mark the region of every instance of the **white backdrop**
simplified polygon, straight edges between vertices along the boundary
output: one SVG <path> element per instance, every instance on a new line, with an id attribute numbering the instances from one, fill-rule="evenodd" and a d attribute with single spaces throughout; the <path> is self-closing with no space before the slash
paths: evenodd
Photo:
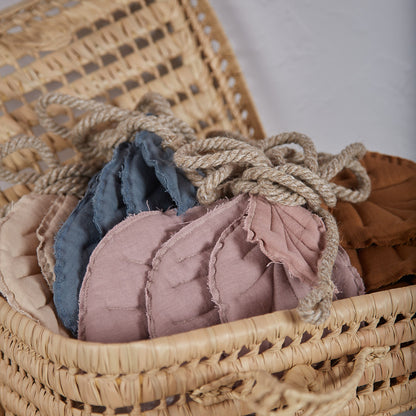
<path id="1" fill-rule="evenodd" d="M 211 0 L 237 55 L 265 127 L 267 134 L 296 130 L 311 136 L 320 150 L 336 152 L 352 141 L 363 141 L 367 148 L 416 160 L 416 0 L 354 0 L 344 1 L 322 0 Z"/>

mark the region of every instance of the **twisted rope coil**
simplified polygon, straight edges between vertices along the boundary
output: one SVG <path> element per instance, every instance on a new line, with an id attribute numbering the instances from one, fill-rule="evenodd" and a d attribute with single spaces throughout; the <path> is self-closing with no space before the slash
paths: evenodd
<path id="1" fill-rule="evenodd" d="M 235 133 L 220 132 L 206 139 L 198 139 L 191 127 L 174 116 L 167 100 L 155 93 L 149 93 L 144 96 L 133 111 L 58 93 L 51 93 L 38 100 L 36 108 L 40 124 L 48 131 L 70 140 L 82 156 L 79 164 L 60 166 L 52 151 L 38 138 L 23 136 L 0 146 L 1 159 L 19 148 L 34 148 L 50 169 L 43 174 L 36 172 L 10 172 L 0 160 L 0 178 L 9 182 L 32 184 L 34 192 L 49 193 L 71 193 L 82 196 L 89 179 L 112 155 L 113 150 L 118 144 L 132 139 L 135 132 L 144 129 L 158 134 L 163 140 L 163 145 L 175 150 L 174 160 L 178 167 L 182 168 L 191 182 L 198 188 L 197 197 L 201 204 L 210 204 L 218 199 L 245 193 L 261 195 L 271 202 L 287 205 L 306 205 L 323 219 L 326 227 L 326 244 L 318 270 L 319 284 L 299 303 L 298 312 L 305 321 L 317 324 L 323 323 L 329 316 L 334 287 L 331 278 L 332 270 L 338 250 L 339 238 L 336 222 L 332 215 L 322 207 L 322 202 L 331 208 L 340 200 L 356 203 L 366 200 L 370 192 L 370 179 L 359 161 L 367 151 L 361 143 L 350 144 L 337 155 L 318 153 L 311 139 L 297 132 L 279 134 L 260 141 L 253 141 Z M 58 104 L 74 110 L 87 111 L 86 115 L 71 129 L 58 125 L 48 113 L 48 106 Z M 349 169 L 357 176 L 358 188 L 353 190 L 328 182 L 345 167 Z M 290 145 L 297 145 L 301 150 L 293 149 Z"/>

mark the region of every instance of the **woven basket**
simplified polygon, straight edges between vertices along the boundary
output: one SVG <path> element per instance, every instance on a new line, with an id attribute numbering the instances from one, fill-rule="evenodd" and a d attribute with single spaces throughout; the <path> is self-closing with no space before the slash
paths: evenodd
<path id="1" fill-rule="evenodd" d="M 300 321 L 295 311 L 284 311 L 168 337 L 125 344 L 97 344 L 62 338 L 15 311 L 0 296 L 0 415 L 223 415 L 268 414 L 272 408 L 277 415 L 389 415 L 416 407 L 416 285 L 335 302 L 329 320 L 323 325 L 315 327 Z M 206 0 L 112 0 L 69 1 L 65 0 L 32 0 L 0 14 L 0 142 L 6 142 L 21 133 L 39 135 L 61 157 L 70 145 L 60 137 L 44 133 L 33 110 L 35 101 L 40 95 L 54 90 L 110 102 L 125 108 L 133 108 L 146 91 L 158 91 L 169 99 L 176 115 L 192 125 L 200 136 L 212 129 L 234 130 L 259 139 L 264 134 L 241 72 L 222 29 Z M 11 169 L 18 170 L 30 167 L 40 171 L 42 167 L 35 152 L 28 149 L 9 154 L 2 162 Z M 29 185 L 16 185 L 0 193 L 0 206 L 16 200 L 31 190 Z M 80 115 L 56 106 L 52 110 L 57 122 L 71 126 Z"/>

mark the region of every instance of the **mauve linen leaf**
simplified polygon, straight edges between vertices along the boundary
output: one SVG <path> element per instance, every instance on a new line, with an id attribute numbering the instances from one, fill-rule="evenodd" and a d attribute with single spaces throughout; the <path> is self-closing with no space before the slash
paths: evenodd
<path id="1" fill-rule="evenodd" d="M 217 306 L 221 321 L 224 323 L 272 312 L 273 308 L 273 264 L 261 251 L 258 244 L 246 241 L 246 232 L 241 225 L 244 220 L 241 216 L 229 225 L 223 232 L 215 244 L 210 257 L 208 283 L 213 300 Z"/>
<path id="2" fill-rule="evenodd" d="M 286 206 L 279 204 L 272 204 L 263 198 L 256 196 L 251 196 L 249 201 L 247 217 L 244 226 L 247 232 L 247 240 L 251 242 L 257 242 L 261 250 L 271 261 L 283 263 L 288 269 L 291 274 L 305 281 L 314 282 L 321 254 L 325 245 L 325 227 L 323 221 L 317 216 L 301 206 Z"/>
<path id="3" fill-rule="evenodd" d="M 160 245 L 187 223 L 205 214 L 207 209 L 201 206 L 197 206 L 187 211 L 183 216 L 176 216 L 176 210 L 171 210 L 164 212 L 156 211 L 144 212 L 127 218 L 112 229 L 107 234 L 100 242 L 92 254 L 80 292 L 80 304 L 78 334 L 78 339 L 99 342 L 128 342 L 148 338 L 145 298 L 145 285 L 147 277 L 147 273 L 151 266 L 152 260 Z"/>
<path id="4" fill-rule="evenodd" d="M 122 198 L 120 189 L 121 185 L 120 173 L 123 165 L 124 159 L 129 153 L 134 152 L 134 145 L 126 142 L 119 145 L 114 151 L 112 159 L 104 166 L 99 175 L 97 187 L 92 199 L 93 209 L 93 220 L 96 227 L 100 233 L 101 238 L 115 225 L 124 219 L 127 215 L 125 205 Z"/>
<path id="5" fill-rule="evenodd" d="M 97 187 L 99 174 L 96 174 L 90 181 L 85 194 L 62 227 L 58 232 L 56 236 L 54 248 L 55 252 L 55 273 L 56 279 L 53 286 L 54 292 L 54 301 L 58 315 L 67 329 L 76 337 L 78 325 L 78 297 L 82 282 L 90 256 L 99 241 L 101 237 L 100 233 L 93 220 L 93 206 L 92 199 Z"/>
<path id="6" fill-rule="evenodd" d="M 334 299 L 342 299 L 365 294 L 365 289 L 363 280 L 360 276 L 356 268 L 351 265 L 350 259 L 346 251 L 340 245 L 338 248 L 338 252 L 332 273 L 332 279 L 336 287 L 334 295 Z"/>
<path id="7" fill-rule="evenodd" d="M 148 328 L 150 337 L 158 337 L 187 331 L 220 323 L 218 311 L 212 301 L 207 282 L 209 270 L 209 259 L 212 250 L 224 229 L 228 226 L 237 218 L 241 217 L 246 209 L 248 197 L 244 195 L 240 195 L 229 201 L 224 202 L 211 211 L 184 227 L 163 244 L 154 257 L 146 286 L 146 302 L 148 318 Z"/>
<path id="8" fill-rule="evenodd" d="M 55 275 L 54 271 L 55 261 L 54 248 L 55 236 L 75 207 L 79 200 L 75 196 L 69 195 L 59 195 L 47 212 L 40 224 L 36 232 L 39 243 L 36 251 L 39 265 L 43 275 L 51 291 L 53 291 L 53 283 L 55 280 Z"/>
<path id="9" fill-rule="evenodd" d="M 139 148 L 147 165 L 153 168 L 156 176 L 162 186 L 173 200 L 179 215 L 183 214 L 187 210 L 196 204 L 196 189 L 188 179 L 183 171 L 174 164 L 173 159 L 174 152 L 171 148 L 162 148 L 162 139 L 157 135 L 151 132 L 146 131 L 142 131 L 136 134 L 135 143 Z"/>
<path id="10" fill-rule="evenodd" d="M 57 197 L 54 195 L 27 194 L 14 204 L 10 212 L 1 220 L 0 229 L 0 290 L 12 307 L 40 323 L 45 327 L 56 333 L 67 336 L 66 332 L 58 320 L 53 307 L 52 294 L 42 274 L 37 260 L 36 249 L 38 242 L 36 231 L 44 216 Z"/>

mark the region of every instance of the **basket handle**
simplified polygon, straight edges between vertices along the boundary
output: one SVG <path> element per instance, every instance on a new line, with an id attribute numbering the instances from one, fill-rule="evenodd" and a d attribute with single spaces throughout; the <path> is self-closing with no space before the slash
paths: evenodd
<path id="1" fill-rule="evenodd" d="M 208 406 L 228 400 L 235 400 L 244 402 L 249 406 L 250 410 L 259 416 L 274 415 L 293 415 L 298 411 L 302 409 L 305 415 L 319 414 L 321 416 L 331 416 L 342 410 L 351 399 L 355 397 L 357 388 L 366 368 L 372 366 L 384 358 L 389 351 L 389 347 L 380 347 L 374 348 L 366 347 L 356 356 L 353 370 L 343 385 L 338 389 L 328 392 L 309 392 L 306 386 L 300 388 L 280 381 L 265 371 L 250 371 L 230 374 L 203 386 L 190 394 L 190 398 L 196 402 Z M 278 410 L 272 411 L 276 406 Z"/>

